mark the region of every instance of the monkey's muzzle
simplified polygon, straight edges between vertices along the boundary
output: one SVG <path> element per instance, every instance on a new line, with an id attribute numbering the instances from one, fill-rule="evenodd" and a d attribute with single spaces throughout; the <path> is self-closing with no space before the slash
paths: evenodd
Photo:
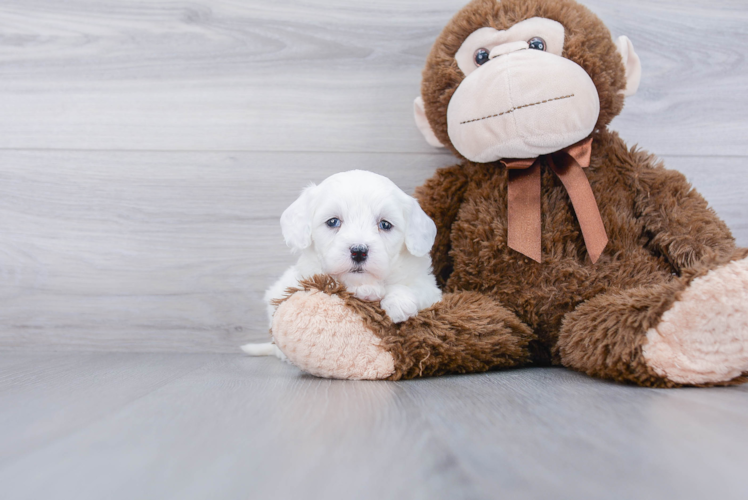
<path id="1" fill-rule="evenodd" d="M 553 54 L 536 50 L 520 50 L 493 58 L 467 76 L 461 83 L 450 100 L 447 113 L 449 137 L 455 148 L 468 160 L 484 163 L 504 158 L 531 158 L 558 151 L 583 139 L 592 132 L 597 121 L 600 109 L 598 93 L 592 80 L 583 68 L 570 60 Z"/>

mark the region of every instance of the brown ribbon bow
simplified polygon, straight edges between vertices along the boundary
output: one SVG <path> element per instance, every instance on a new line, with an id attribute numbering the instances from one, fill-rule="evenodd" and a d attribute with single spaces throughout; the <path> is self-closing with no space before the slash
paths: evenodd
<path id="1" fill-rule="evenodd" d="M 545 158 L 548 164 L 564 185 L 570 198 L 579 223 L 588 253 L 593 263 L 597 261 L 608 242 L 607 236 L 595 198 L 583 168 L 587 168 L 590 164 L 592 137 L 554 153 L 533 159 L 505 159 L 500 161 L 508 168 L 508 246 L 540 263 L 541 261 L 541 159 Z"/>

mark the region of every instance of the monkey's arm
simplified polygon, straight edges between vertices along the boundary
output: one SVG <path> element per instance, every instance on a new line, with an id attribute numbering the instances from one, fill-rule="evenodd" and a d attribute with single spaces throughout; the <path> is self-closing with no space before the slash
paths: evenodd
<path id="1" fill-rule="evenodd" d="M 449 256 L 451 245 L 451 227 L 454 222 L 468 186 L 468 177 L 462 164 L 437 170 L 434 176 L 429 179 L 415 190 L 415 195 L 424 211 L 434 220 L 437 228 L 437 236 L 431 251 L 433 270 L 440 286 L 444 286 L 452 271 L 452 262 Z"/>
<path id="2" fill-rule="evenodd" d="M 680 172 L 665 169 L 660 165 L 654 165 L 651 159 L 639 157 L 637 168 L 635 198 L 635 207 L 639 220 L 644 223 L 649 248 L 665 256 L 678 273 L 701 263 L 713 268 L 732 259 L 736 251 L 734 238 L 726 225 Z"/>

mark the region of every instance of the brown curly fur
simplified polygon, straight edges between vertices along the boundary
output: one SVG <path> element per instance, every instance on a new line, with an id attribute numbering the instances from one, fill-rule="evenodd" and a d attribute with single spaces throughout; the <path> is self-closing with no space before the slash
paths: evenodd
<path id="1" fill-rule="evenodd" d="M 680 173 L 664 169 L 648 154 L 628 149 L 615 133 L 604 130 L 594 135 L 592 163 L 587 171 L 610 241 L 598 263 L 591 265 L 568 195 L 557 177 L 544 165 L 542 176 L 542 230 L 543 260 L 540 264 L 506 247 L 506 170 L 502 165 L 465 163 L 440 170 L 415 192 L 423 208 L 436 222 L 439 235 L 432 253 L 435 272 L 447 292 L 470 290 L 490 295 L 520 318 L 538 337 L 529 347 L 536 364 L 562 364 L 597 376 L 653 386 L 674 386 L 649 370 L 640 357 L 646 331 L 655 325 L 690 281 L 732 260 L 743 258 L 748 251 L 736 248 L 730 231 Z M 618 355 L 617 350 L 630 350 Z"/>

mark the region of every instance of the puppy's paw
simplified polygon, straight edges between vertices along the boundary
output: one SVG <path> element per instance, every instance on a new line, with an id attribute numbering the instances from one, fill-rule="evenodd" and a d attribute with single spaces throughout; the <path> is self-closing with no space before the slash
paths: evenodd
<path id="1" fill-rule="evenodd" d="M 381 307 L 387 314 L 394 323 L 401 323 L 418 314 L 418 309 L 415 297 L 411 292 L 397 289 L 389 291 L 381 301 Z"/>
<path id="2" fill-rule="evenodd" d="M 380 301 L 385 294 L 385 288 L 381 285 L 368 285 L 361 285 L 350 291 L 352 291 L 355 297 L 361 300 L 368 301 Z"/>

